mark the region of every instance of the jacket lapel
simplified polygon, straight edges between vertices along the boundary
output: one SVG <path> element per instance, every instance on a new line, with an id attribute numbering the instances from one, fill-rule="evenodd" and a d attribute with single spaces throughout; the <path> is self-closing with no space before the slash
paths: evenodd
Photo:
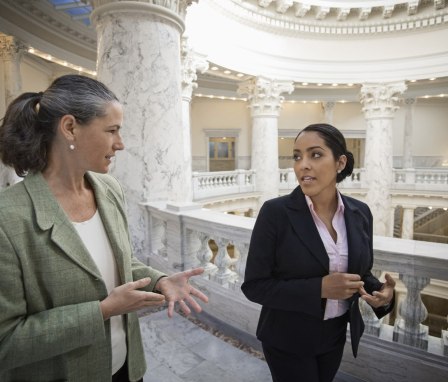
<path id="1" fill-rule="evenodd" d="M 364 219 L 358 208 L 351 203 L 346 197 L 342 196 L 345 208 L 344 213 L 347 235 L 348 251 L 349 255 L 348 260 L 348 273 L 359 273 L 361 268 L 360 261 L 360 255 L 363 250 L 368 251 L 368 248 L 363 249 L 363 244 L 361 239 L 365 234 L 363 230 L 364 228 Z"/>
<path id="2" fill-rule="evenodd" d="M 299 238 L 303 243 L 322 265 L 328 273 L 329 271 L 329 259 L 324 245 L 322 241 L 306 202 L 304 194 L 299 186 L 290 194 L 286 204 L 287 208 L 286 209 L 288 217 L 295 232 Z"/>
<path id="3" fill-rule="evenodd" d="M 102 278 L 94 262 L 69 219 L 57 202 L 41 173 L 35 173 L 27 176 L 24 180 L 25 187 L 33 203 L 37 224 L 41 230 L 46 231 L 51 230 L 50 236 L 53 243 L 61 249 L 65 255 L 82 268 L 91 274 L 96 278 Z"/>

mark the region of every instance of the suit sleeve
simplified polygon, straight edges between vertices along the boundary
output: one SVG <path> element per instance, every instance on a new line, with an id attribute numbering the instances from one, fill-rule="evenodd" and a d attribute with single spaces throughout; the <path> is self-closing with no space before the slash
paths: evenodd
<path id="1" fill-rule="evenodd" d="M 99 301 L 93 301 L 71 305 L 58 307 L 32 314 L 28 314 L 27 305 L 23 282 L 24 282 L 19 259 L 9 239 L 0 226 L 0 266 L 1 272 L 0 283 L 0 370 L 4 371 L 50 358 L 93 343 L 105 338 L 105 332 L 104 323 L 100 308 Z"/>
<path id="2" fill-rule="evenodd" d="M 373 217 L 369 208 L 366 206 L 368 218 L 369 249 L 370 253 L 369 253 L 371 261 L 368 272 L 365 273 L 362 278 L 362 281 L 364 281 L 364 287 L 367 293 L 371 294 L 375 291 L 380 290 L 383 285 L 371 272 L 372 267 L 374 262 L 373 239 Z M 395 293 L 390 305 L 386 308 L 382 307 L 376 308 L 371 307 L 377 317 L 381 318 L 390 313 L 394 309 L 395 301 Z"/>
<path id="3" fill-rule="evenodd" d="M 322 277 L 299 278 L 283 279 L 275 274 L 278 233 L 278 228 L 281 224 L 279 220 L 288 218 L 280 213 L 278 206 L 268 204 L 264 204 L 260 211 L 252 233 L 249 250 L 245 273 L 245 280 L 241 287 L 244 294 L 249 300 L 269 308 L 287 311 L 301 312 L 312 315 L 322 319 L 324 311 L 321 296 Z"/>

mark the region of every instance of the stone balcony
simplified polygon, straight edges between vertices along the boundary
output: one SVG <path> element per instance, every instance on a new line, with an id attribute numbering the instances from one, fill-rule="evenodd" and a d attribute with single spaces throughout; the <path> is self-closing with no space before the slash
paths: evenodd
<path id="1" fill-rule="evenodd" d="M 361 306 L 366 326 L 366 333 L 363 337 L 358 358 L 354 360 L 347 347 L 341 369 L 345 372 L 368 381 L 384 380 L 386 374 L 388 381 L 422 381 L 430 377 L 431 381 L 448 381 L 448 331 L 443 330 L 438 337 L 430 335 L 426 326 L 422 324 L 428 312 L 421 299 L 421 293 L 432 283 L 448 283 L 448 244 L 443 244 L 374 236 L 375 263 L 373 272 L 380 277 L 386 271 L 394 274 L 400 285 L 396 308 L 392 317 L 388 316 L 381 320 L 377 320 L 368 306 Z M 244 274 L 249 242 L 255 219 L 241 216 L 229 215 L 202 208 L 200 204 L 180 205 L 160 203 L 143 204 L 147 212 L 148 230 L 147 242 L 148 254 L 146 260 L 149 265 L 171 272 L 201 265 L 206 271 L 204 277 L 196 279 L 195 283 L 210 299 L 201 318 L 217 325 L 255 348 L 260 347 L 254 335 L 261 306 L 248 301 L 240 290 Z M 215 253 L 209 247 L 212 240 L 217 246 Z"/>

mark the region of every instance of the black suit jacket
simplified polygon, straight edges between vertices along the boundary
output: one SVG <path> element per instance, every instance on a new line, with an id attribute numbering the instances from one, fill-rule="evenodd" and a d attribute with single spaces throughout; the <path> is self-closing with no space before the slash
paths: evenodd
<path id="1" fill-rule="evenodd" d="M 313 219 L 301 188 L 297 187 L 291 194 L 267 201 L 261 208 L 252 234 L 242 290 L 248 299 L 262 305 L 257 331 L 258 339 L 280 349 L 298 354 L 312 354 L 321 338 L 326 299 L 321 299 L 321 288 L 322 278 L 329 273 L 329 258 Z M 382 283 L 370 273 L 373 263 L 372 230 L 372 214 L 365 203 L 346 196 L 342 196 L 348 243 L 348 273 L 359 274 L 362 278 L 366 291 L 370 293 L 381 288 Z M 364 324 L 358 307 L 359 293 L 349 299 L 350 312 L 349 319 L 353 354 L 356 358 L 359 341 L 364 329 Z M 379 319 L 393 309 L 393 303 L 388 309 L 380 308 L 374 310 Z"/>

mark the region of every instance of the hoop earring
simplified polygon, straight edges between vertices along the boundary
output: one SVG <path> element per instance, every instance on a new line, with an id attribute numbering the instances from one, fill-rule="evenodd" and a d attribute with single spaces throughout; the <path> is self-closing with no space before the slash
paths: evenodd
<path id="1" fill-rule="evenodd" d="M 76 147 L 72 144 L 70 144 L 69 147 L 69 149 L 73 151 L 75 148 Z"/>

